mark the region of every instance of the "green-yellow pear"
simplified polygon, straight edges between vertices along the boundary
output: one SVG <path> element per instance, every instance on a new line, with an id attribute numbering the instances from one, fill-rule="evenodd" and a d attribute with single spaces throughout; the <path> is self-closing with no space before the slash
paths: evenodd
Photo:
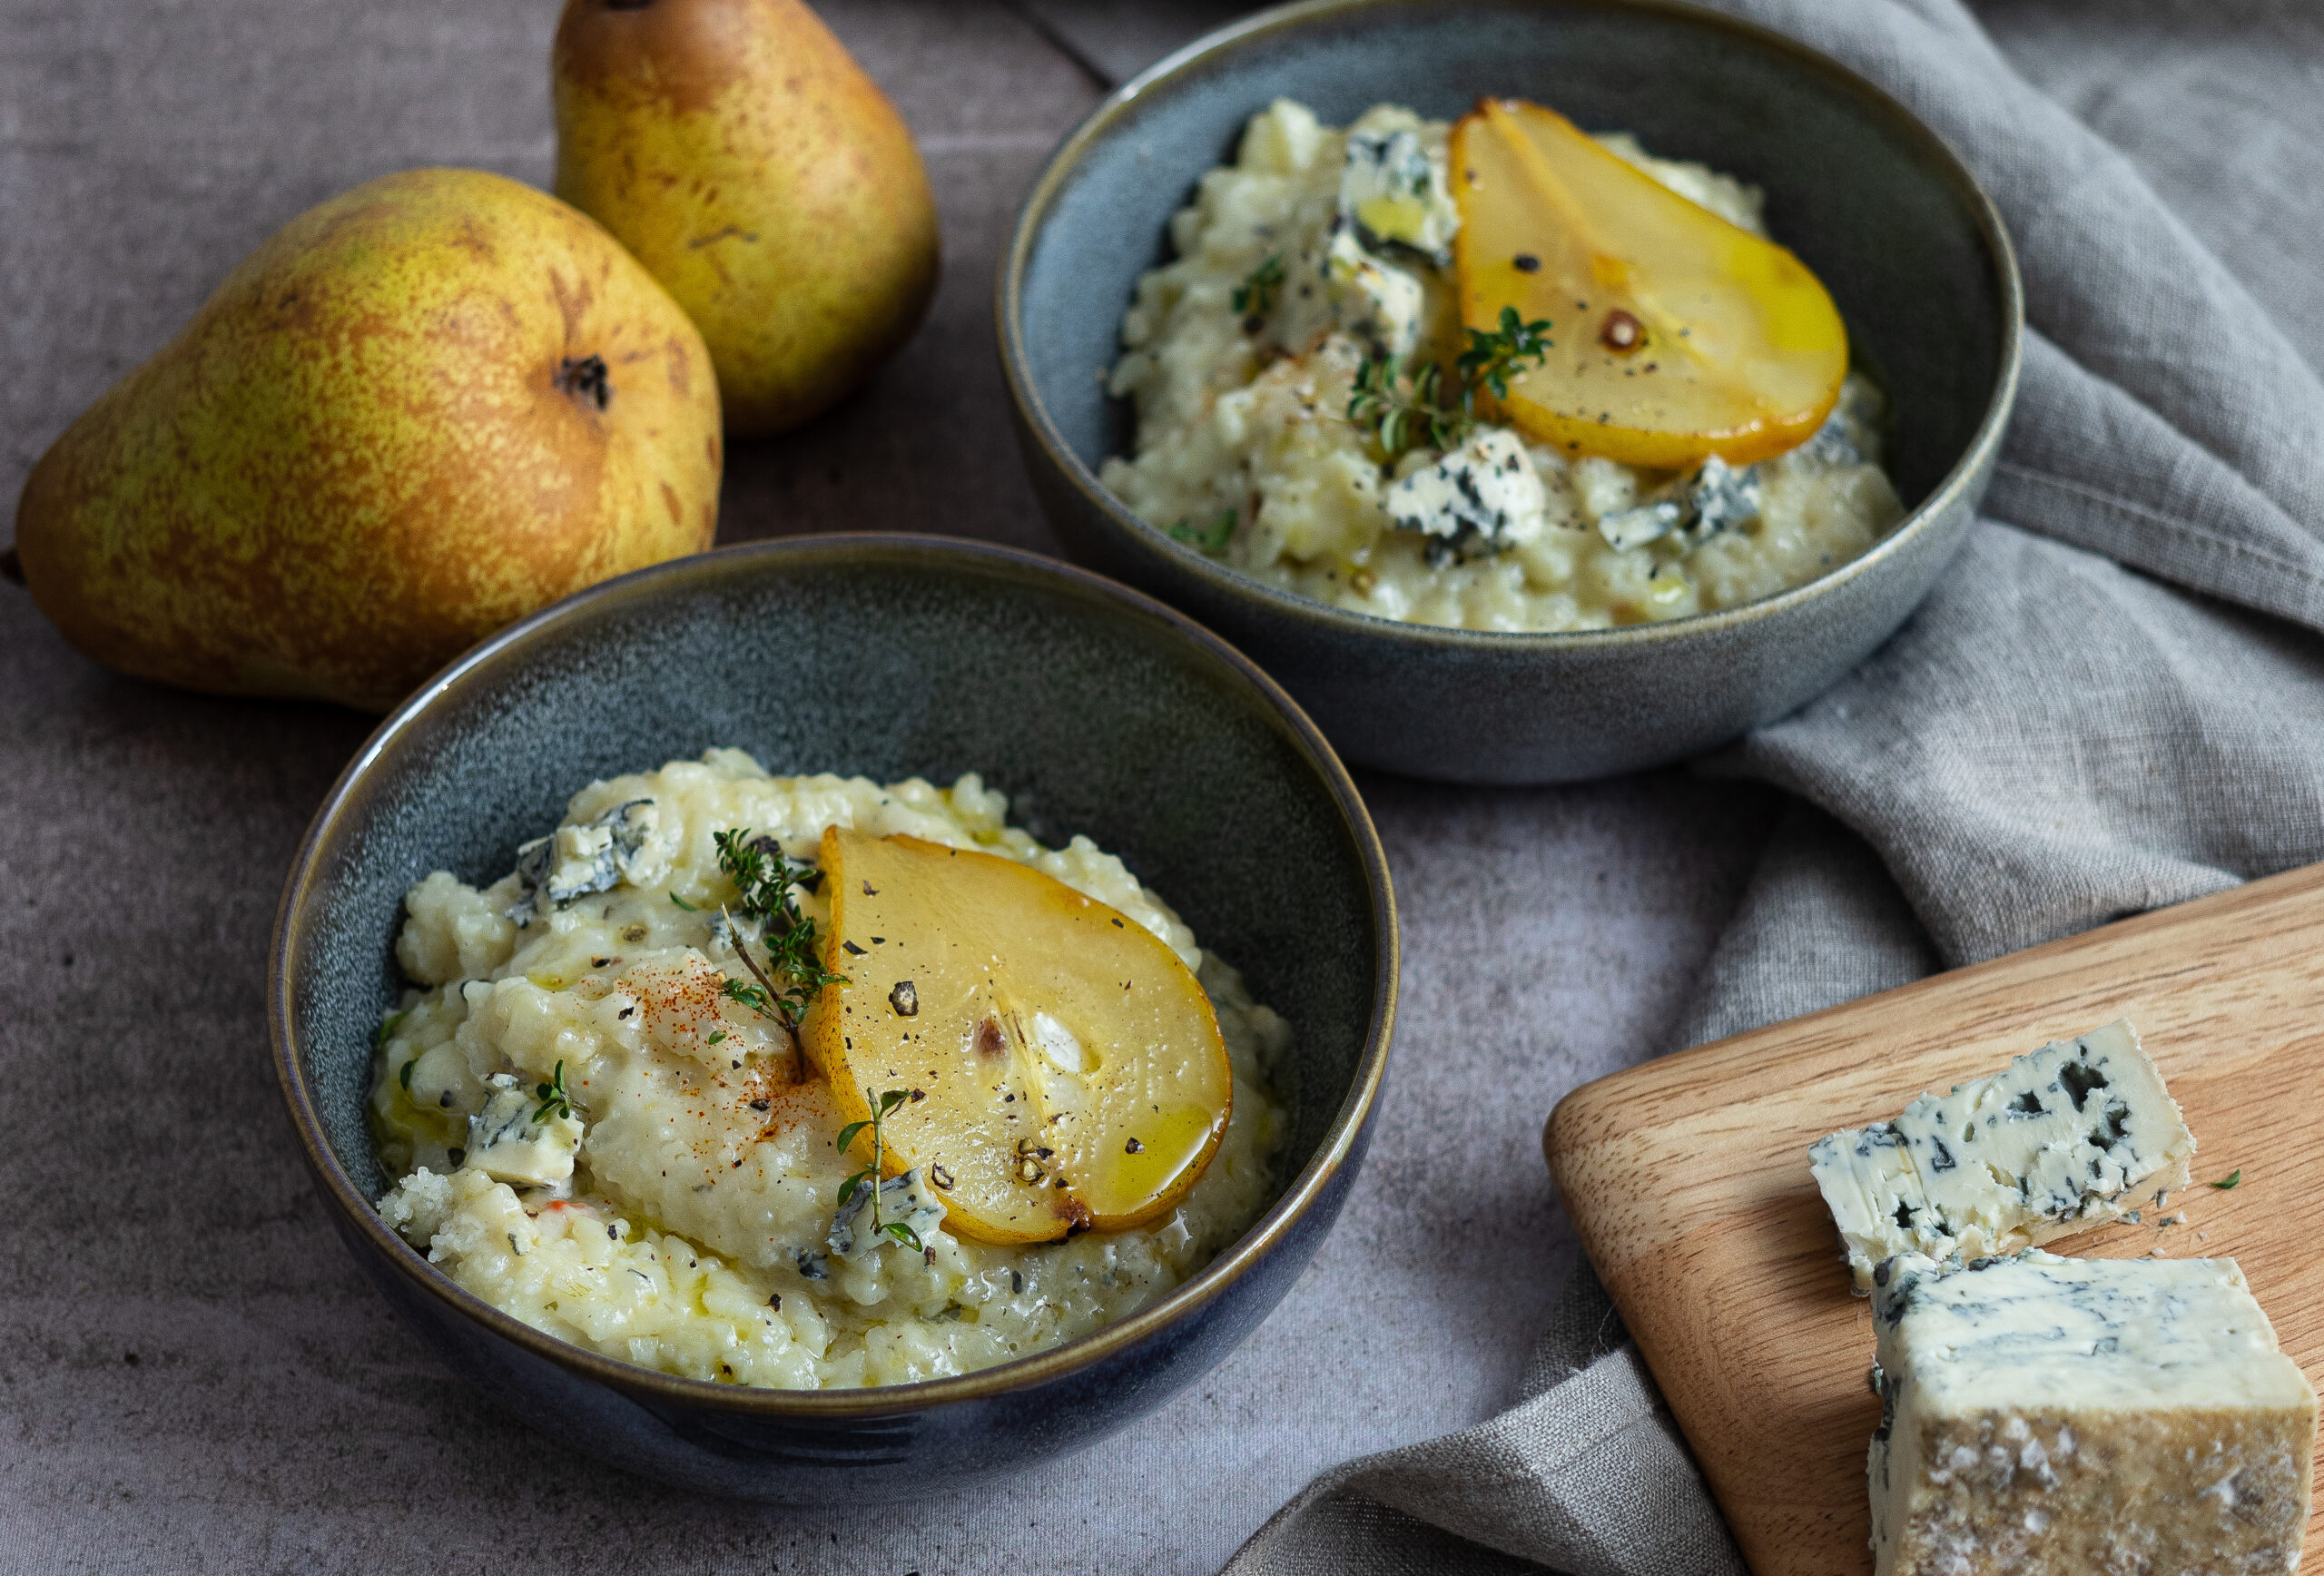
<path id="1" fill-rule="evenodd" d="M 728 430 L 738 435 L 774 432 L 803 421 L 856 387 L 910 336 L 924 313 L 938 278 L 939 228 L 924 168 L 909 130 L 885 94 L 801 0 L 566 0 L 552 55 L 552 84 L 558 138 L 556 192 L 606 225 L 665 285 L 702 330 L 717 369 Z"/>
<path id="2" fill-rule="evenodd" d="M 37 603 L 82 652 L 121 671 L 210 693 L 310 697 L 385 710 L 468 645 L 549 602 L 607 576 L 709 547 L 714 531 L 723 445 L 715 383 L 700 335 L 660 286 L 594 222 L 545 193 L 484 172 L 431 168 L 386 176 L 293 219 L 232 272 L 180 334 L 69 428 L 30 473 L 15 522 L 21 571 Z"/>

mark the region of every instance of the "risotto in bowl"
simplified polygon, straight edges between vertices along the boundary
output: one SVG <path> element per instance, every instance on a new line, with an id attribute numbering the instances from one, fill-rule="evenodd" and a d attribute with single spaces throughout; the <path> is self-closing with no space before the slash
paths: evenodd
<path id="1" fill-rule="evenodd" d="M 1218 1360 L 1287 1289 L 1332 1222 L 1360 1159 L 1393 1023 L 1396 934 L 1384 859 L 1352 783 L 1300 711 L 1232 648 L 1137 593 L 1027 555 L 959 542 L 864 537 L 759 544 L 665 565 L 580 594 L 478 648 L 385 724 L 328 799 L 292 871 L 277 932 L 272 1004 L 278 1074 L 330 1217 L 372 1280 L 456 1373 L 556 1436 L 609 1461 L 700 1491 L 775 1500 L 891 1499 L 1050 1457 L 1132 1422 Z"/>
<path id="2" fill-rule="evenodd" d="M 1879 90 L 1778 35 L 1707 13 L 1622 0 L 1319 0 L 1264 14 L 1192 46 L 1116 94 L 1062 146 L 1025 206 L 1000 281 L 1000 350 L 1036 493 L 1076 555 L 1156 591 L 1221 629 L 1285 684 L 1351 758 L 1427 777 L 1522 783 L 1595 775 L 1680 757 L 1782 714 L 1825 688 L 1907 616 L 1965 534 L 1991 469 L 2015 385 L 2022 305 L 2010 247 L 1990 203 L 1944 144 Z"/>
<path id="3" fill-rule="evenodd" d="M 714 748 L 700 758 L 588 784 L 556 830 L 520 847 L 513 871 L 482 890 L 438 870 L 408 892 L 396 955 L 408 984 L 377 1033 L 369 1103 L 383 1170 L 398 1179 L 379 1204 L 384 1219 L 455 1281 L 526 1324 L 600 1354 L 695 1379 L 793 1389 L 860 1387 L 960 1374 L 1056 1346 L 1157 1301 L 1244 1231 L 1273 1196 L 1284 1118 L 1272 1078 L 1292 1030 L 1113 856 L 1081 837 L 1049 850 L 1006 822 L 1007 800 L 970 773 L 950 785 L 771 774 L 744 751 Z M 1093 1000 L 1037 953 L 1060 929 L 1037 897 L 997 926 L 988 862 L 1013 863 L 1022 884 L 1104 916 L 1066 943 L 1133 976 Z M 925 891 L 847 891 L 818 854 L 841 833 L 972 857 L 935 862 Z M 849 1034 L 832 1063 L 812 1053 L 813 1019 L 860 1010 L 900 1041 L 870 1079 L 902 1098 L 874 1124 Z M 1048 1206 L 1081 1200 L 1118 1150 L 1137 1162 L 1130 1223 L 1111 1230 Z M 902 931 L 956 905 L 928 932 L 948 949 L 971 944 L 997 988 L 953 991 Z M 1129 1070 L 1139 1099 L 1126 1114 L 1093 1100 L 1092 1079 Z M 878 917 L 834 928 L 836 898 L 887 896 Z M 972 1085 L 933 1132 L 948 1071 Z M 998 1160 L 1007 1193 L 970 1198 Z M 914 866 L 881 849 L 882 868 L 909 878 Z M 1043 1218 L 1018 1230 L 1025 1195 Z"/>

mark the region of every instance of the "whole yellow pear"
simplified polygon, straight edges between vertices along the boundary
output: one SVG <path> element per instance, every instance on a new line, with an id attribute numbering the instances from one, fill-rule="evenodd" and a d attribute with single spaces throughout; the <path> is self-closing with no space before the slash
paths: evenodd
<path id="1" fill-rule="evenodd" d="M 604 578 L 711 545 L 723 456 L 716 387 L 700 336 L 664 290 L 594 222 L 545 193 L 485 172 L 426 168 L 374 180 L 297 217 L 233 271 L 181 333 L 70 427 L 33 468 L 17 510 L 17 555 L 34 600 L 84 654 L 126 673 L 205 692 L 327 699 L 373 711 L 389 708 L 467 645 L 547 603 Z"/>
<path id="2" fill-rule="evenodd" d="M 566 0 L 553 49 L 552 86 L 558 136 L 556 193 L 605 224 L 671 292 L 702 330 L 716 366 L 729 432 L 763 435 L 799 424 L 852 389 L 908 339 L 924 314 L 938 279 L 939 227 L 924 168 L 907 125 L 881 89 L 801 0 Z"/>

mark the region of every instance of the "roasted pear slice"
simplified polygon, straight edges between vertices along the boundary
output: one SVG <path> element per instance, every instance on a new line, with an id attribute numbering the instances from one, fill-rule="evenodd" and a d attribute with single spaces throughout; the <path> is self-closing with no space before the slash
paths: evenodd
<path id="1" fill-rule="evenodd" d="M 1509 307 L 1524 321 L 1549 320 L 1551 346 L 1542 362 L 1509 378 L 1506 399 L 1479 399 L 1531 439 L 1562 449 L 1660 469 L 1689 468 L 1713 454 L 1737 465 L 1778 454 L 1810 438 L 1832 409 L 1849 366 L 1846 333 L 1829 293 L 1798 258 L 1669 190 L 1545 107 L 1520 101 L 1487 100 L 1453 127 L 1450 151 L 1460 220 L 1455 264 L 1463 322 L 1493 332 Z"/>
<path id="2" fill-rule="evenodd" d="M 843 1122 L 868 1118 L 881 1093 L 907 1089 L 910 1098 L 882 1122 L 885 1166 L 891 1175 L 917 1167 L 947 1206 L 947 1228 L 960 1236 L 997 1244 L 1054 1240 L 1085 1228 L 1113 1230 L 1143 1224 L 1168 1211 L 1202 1174 L 1225 1130 L 1232 1105 L 1232 1074 L 1211 1002 L 1167 945 L 1123 914 L 1019 862 L 905 837 L 877 838 L 837 826 L 824 832 L 820 853 L 832 908 L 826 967 L 849 981 L 823 988 L 803 1028 L 809 1055 L 828 1078 Z M 856 1139 L 861 1159 L 870 1158 L 870 1133 Z"/>

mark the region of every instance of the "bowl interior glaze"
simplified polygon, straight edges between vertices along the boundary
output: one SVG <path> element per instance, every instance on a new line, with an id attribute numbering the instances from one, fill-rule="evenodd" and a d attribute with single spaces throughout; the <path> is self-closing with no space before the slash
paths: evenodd
<path id="1" fill-rule="evenodd" d="M 612 581 L 540 615 L 465 658 L 375 735 L 320 813 L 285 896 L 275 966 L 277 1033 L 287 1092 L 318 1172 L 365 1238 L 501 1333 L 586 1368 L 602 1362 L 523 1330 L 441 1278 L 381 1227 L 367 1204 L 385 1187 L 364 1118 L 372 1032 L 401 986 L 391 951 L 405 890 L 438 868 L 480 885 L 510 870 L 517 844 L 555 826 L 570 794 L 594 779 L 735 744 L 779 774 L 826 770 L 885 781 L 917 774 L 942 785 L 972 770 L 1011 796 L 1010 819 L 1052 844 L 1083 832 L 1118 855 L 1295 1026 L 1279 1079 L 1295 1118 L 1280 1172 L 1286 1187 L 1244 1246 L 1311 1197 L 1369 1114 L 1393 1015 L 1395 936 L 1384 859 L 1353 784 L 1303 715 L 1233 650 L 1157 604 L 1090 575 L 1006 549 L 923 537 L 804 538 L 724 549 Z M 660 1389 L 698 1391 L 704 1404 L 780 1409 L 786 1403 L 837 1400 L 664 1380 Z M 973 1376 L 875 1393 L 893 1404 L 977 1385 Z M 1203 1277 L 1125 1324 L 1163 1318 Z"/>
<path id="2" fill-rule="evenodd" d="M 1232 158 L 1245 119 L 1279 95 L 1304 101 L 1329 124 L 1344 124 L 1375 102 L 1398 102 L 1431 118 L 1457 118 L 1482 95 L 1526 96 L 1554 107 L 1590 131 L 1631 131 L 1657 156 L 1699 161 L 1765 189 L 1768 228 L 1829 287 L 1850 327 L 1857 360 L 1891 395 L 1892 476 L 1908 509 L 1935 492 L 1969 449 L 2004 377 L 2006 304 L 1994 258 L 1973 215 L 1984 203 L 1939 143 L 1879 93 L 1804 47 L 1693 6 L 1642 0 L 1325 0 L 1272 12 L 1216 35 L 1131 84 L 1068 143 L 1064 169 L 1032 233 L 1020 235 L 1018 310 L 1003 330 L 1019 337 L 1027 382 L 1090 490 L 1104 458 L 1129 452 L 1134 413 L 1105 391 L 1097 374 L 1118 359 L 1119 321 L 1141 272 L 1171 257 L 1165 227 L 1204 172 Z"/>

